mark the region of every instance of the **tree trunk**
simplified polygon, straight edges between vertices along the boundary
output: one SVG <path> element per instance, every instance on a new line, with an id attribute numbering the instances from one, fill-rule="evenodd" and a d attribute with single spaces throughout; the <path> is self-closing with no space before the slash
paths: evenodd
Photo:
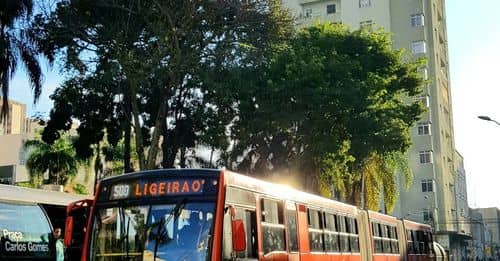
<path id="1" fill-rule="evenodd" d="M 148 159 L 154 159 L 155 162 L 159 140 L 159 133 L 162 132 L 163 134 L 162 153 L 163 151 L 162 168 L 168 168 L 173 167 L 177 147 L 172 148 L 168 145 L 176 143 L 172 141 L 167 128 L 166 121 L 168 95 L 167 94 L 169 85 L 166 85 L 164 92 L 164 96 L 157 115 L 154 132 L 152 136 L 151 148 L 153 148 L 150 152 Z M 167 21 L 172 31 L 172 45 L 174 48 L 174 52 L 172 55 L 172 66 L 169 68 L 168 73 L 170 80 L 170 86 L 175 87 L 180 85 L 182 81 L 181 77 L 172 70 L 175 66 L 183 63 L 181 50 L 175 24 L 168 9 L 163 9 L 159 6 L 162 13 L 166 15 Z M 149 162 L 150 166 L 151 162 Z"/>
<path id="2" fill-rule="evenodd" d="M 53 184 L 53 179 L 51 174 L 51 170 L 49 167 L 48 172 L 48 182 L 49 184 Z"/>
<path id="3" fill-rule="evenodd" d="M 134 84 L 132 79 L 130 85 L 130 91 L 131 95 L 130 99 L 133 117 L 133 122 L 135 134 L 136 146 L 136 150 L 138 154 L 139 162 L 139 169 L 142 170 L 146 170 L 145 158 L 144 153 L 144 147 L 143 143 L 142 132 L 139 115 L 140 114 L 137 102 L 136 87 L 135 82 Z"/>
<path id="4" fill-rule="evenodd" d="M 162 100 L 160 104 L 159 110 L 155 121 L 155 124 L 151 140 L 151 143 L 150 148 L 148 152 L 148 156 L 146 166 L 149 170 L 155 168 L 156 164 L 156 160 L 158 151 L 160 134 L 162 127 L 163 123 L 166 119 L 166 112 L 167 102 L 168 98 L 163 95 Z"/>
<path id="5" fill-rule="evenodd" d="M 366 180 L 364 179 L 366 179 L 365 175 L 366 176 L 364 172 L 361 172 L 361 182 L 360 197 L 360 208 L 362 209 L 366 209 L 366 197 L 365 193 L 366 189 L 365 186 Z"/>
<path id="6" fill-rule="evenodd" d="M 346 203 L 353 205 L 355 205 L 361 208 L 362 207 L 361 190 L 361 184 L 359 183 L 355 183 L 351 185 L 351 191 L 347 194 Z"/>
<path id="7" fill-rule="evenodd" d="M 127 173 L 132 172 L 134 171 L 131 165 L 131 143 L 130 145 L 131 139 L 131 129 L 130 122 L 129 120 L 126 124 L 125 130 L 124 141 L 124 159 L 123 157 L 124 165 L 124 172 Z"/>
<path id="8" fill-rule="evenodd" d="M 215 150 L 213 146 L 212 145 L 210 153 L 209 166 L 211 168 L 213 168 L 214 164 L 212 163 L 213 159 L 214 150 Z"/>
<path id="9" fill-rule="evenodd" d="M 186 168 L 186 147 L 182 147 L 180 150 L 180 167 L 182 168 Z"/>
<path id="10" fill-rule="evenodd" d="M 94 186 L 93 190 L 94 194 L 95 195 L 97 191 L 97 185 L 99 178 L 101 166 L 100 155 L 100 145 L 98 142 L 96 150 L 97 151 L 96 156 L 96 158 L 94 162 Z"/>
<path id="11" fill-rule="evenodd" d="M 163 130 L 163 135 L 164 139 L 162 145 L 162 150 L 163 154 L 162 165 L 163 168 L 170 168 L 174 167 L 174 164 L 178 149 L 178 146 L 176 142 L 173 137 L 176 135 L 172 134 L 176 131 L 174 130 L 170 131 L 166 129 L 166 124 Z"/>

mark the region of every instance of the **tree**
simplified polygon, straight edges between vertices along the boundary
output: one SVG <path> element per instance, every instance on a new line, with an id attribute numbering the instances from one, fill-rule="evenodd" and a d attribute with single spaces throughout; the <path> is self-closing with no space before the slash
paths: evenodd
<path id="1" fill-rule="evenodd" d="M 341 25 L 319 24 L 302 30 L 287 44 L 274 54 L 270 63 L 253 72 L 247 78 L 254 78 L 252 87 L 240 91 L 239 116 L 232 126 L 233 146 L 225 158 L 230 167 L 250 173 L 274 173 L 279 172 L 300 173 L 297 178 L 310 190 L 317 191 L 320 186 L 336 185 L 336 189 L 349 202 L 358 204 L 364 176 L 372 180 L 388 180 L 384 177 L 373 177 L 380 174 L 394 174 L 397 164 L 388 163 L 400 153 L 404 153 L 411 144 L 409 128 L 414 125 L 423 111 L 423 106 L 409 97 L 418 95 L 424 82 L 418 73 L 420 62 L 405 61 L 403 50 L 393 50 L 389 36 L 381 32 L 351 31 Z M 393 191 L 386 186 L 383 194 L 391 198 Z M 380 182 L 365 183 L 380 186 Z"/>
<path id="2" fill-rule="evenodd" d="M 76 74 L 53 95 L 55 107 L 44 133 L 44 140 L 51 142 L 57 138 L 60 130 L 65 130 L 73 117 L 83 122 L 79 128 L 80 140 L 78 153 L 89 152 L 91 144 L 96 144 L 103 139 L 103 133 L 113 132 L 118 139 L 124 135 L 126 147 L 131 137 L 135 140 L 140 170 L 157 167 L 158 151 L 161 145 L 162 167 L 173 167 L 177 158 L 184 166 L 187 159 L 187 154 L 200 144 L 215 148 L 226 147 L 228 142 L 225 136 L 225 128 L 235 116 L 233 88 L 225 81 L 237 68 L 251 67 L 265 60 L 265 54 L 273 43 L 284 37 L 291 22 L 278 1 L 215 1 L 207 0 L 185 1 L 73 1 L 61 2 L 48 21 L 39 20 L 38 27 L 45 52 L 49 55 L 62 52 L 67 70 Z M 82 104 L 93 103 L 98 106 L 78 106 Z M 65 95 L 73 92 L 76 96 Z M 118 122 L 118 126 L 109 126 Z"/>
<path id="3" fill-rule="evenodd" d="M 78 168 L 79 162 L 73 147 L 66 137 L 63 137 L 52 144 L 48 144 L 36 139 L 25 141 L 24 147 L 30 151 L 26 164 L 28 170 L 32 180 L 40 180 L 44 173 L 48 172 L 48 183 L 51 184 L 65 185 L 70 179 L 76 176 Z"/>
<path id="4" fill-rule="evenodd" d="M 101 145 L 101 153 L 103 157 L 105 170 L 104 171 L 106 176 L 112 176 L 121 174 L 129 172 L 125 168 L 123 161 L 125 150 L 124 146 L 124 142 L 125 141 L 121 140 L 114 146 L 105 143 Z M 133 152 L 130 158 L 132 166 L 137 165 L 138 160 L 137 159 L 137 155 Z M 134 147 L 134 144 L 131 145 Z"/>
<path id="5" fill-rule="evenodd" d="M 14 75 L 18 67 L 18 62 L 22 62 L 25 68 L 34 93 L 35 103 L 41 94 L 42 86 L 42 75 L 40 66 L 37 57 L 40 53 L 37 44 L 30 31 L 28 24 L 32 17 L 33 7 L 33 0 L 4 0 L 0 2 L 0 89 L 2 93 L 3 101 L 2 107 L 0 110 L 0 122 L 6 118 L 8 114 L 8 96 L 10 87 L 9 82 Z M 50 62 L 52 57 L 48 56 Z"/>

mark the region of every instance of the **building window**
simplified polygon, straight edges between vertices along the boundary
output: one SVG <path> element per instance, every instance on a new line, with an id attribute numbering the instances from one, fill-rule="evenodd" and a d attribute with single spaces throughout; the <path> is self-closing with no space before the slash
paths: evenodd
<path id="1" fill-rule="evenodd" d="M 20 149 L 19 154 L 19 165 L 25 165 L 27 158 L 27 153 L 26 149 Z"/>
<path id="2" fill-rule="evenodd" d="M 424 67 L 425 68 L 420 68 L 419 72 L 420 72 L 421 75 L 424 80 L 428 80 L 428 69 Z"/>
<path id="3" fill-rule="evenodd" d="M 304 16 L 307 17 L 312 17 L 312 8 L 305 8 L 304 11 Z"/>
<path id="4" fill-rule="evenodd" d="M 366 7 L 370 7 L 371 5 L 371 0 L 359 0 L 359 7 L 361 8 Z"/>
<path id="5" fill-rule="evenodd" d="M 426 45 L 425 41 L 416 41 L 411 43 L 411 49 L 413 54 L 421 54 L 426 53 Z"/>
<path id="6" fill-rule="evenodd" d="M 420 123 L 417 125 L 418 135 L 430 135 L 430 123 L 426 122 L 428 123 Z"/>
<path id="7" fill-rule="evenodd" d="M 422 164 L 432 163 L 432 151 L 430 150 L 426 150 L 428 151 L 420 151 L 419 154 L 419 162 Z"/>
<path id="8" fill-rule="evenodd" d="M 326 6 L 327 10 L 327 14 L 332 14 L 336 13 L 336 6 L 335 4 L 331 4 Z"/>
<path id="9" fill-rule="evenodd" d="M 415 101 L 417 102 L 421 102 L 423 106 L 427 107 L 427 109 L 430 105 L 430 99 L 428 95 L 425 95 L 421 96 L 415 97 Z"/>
<path id="10" fill-rule="evenodd" d="M 433 183 L 434 183 L 432 179 L 425 179 L 421 181 L 422 188 L 422 192 L 432 192 L 433 190 Z"/>
<path id="11" fill-rule="evenodd" d="M 372 20 L 367 20 L 365 21 L 361 21 L 360 24 L 360 29 L 371 30 L 373 29 L 373 26 L 374 24 Z"/>
<path id="12" fill-rule="evenodd" d="M 432 214 L 431 210 L 427 209 L 424 209 L 422 213 L 423 213 L 423 218 L 424 222 L 428 222 L 433 220 Z"/>
<path id="13" fill-rule="evenodd" d="M 411 15 L 411 26 L 414 27 L 420 27 L 424 26 L 424 15 L 422 14 L 415 14 Z"/>
<path id="14" fill-rule="evenodd" d="M 0 166 L 0 184 L 13 184 L 15 183 L 14 176 L 15 169 L 15 165 L 11 165 L 7 166 Z"/>

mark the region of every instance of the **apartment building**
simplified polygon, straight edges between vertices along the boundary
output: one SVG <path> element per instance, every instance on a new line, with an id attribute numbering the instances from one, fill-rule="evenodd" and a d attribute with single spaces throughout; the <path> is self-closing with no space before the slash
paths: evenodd
<path id="1" fill-rule="evenodd" d="M 470 217 L 471 230 L 473 239 L 470 243 L 471 255 L 475 257 L 480 260 L 486 260 L 485 250 L 487 245 L 486 239 L 490 236 L 488 236 L 487 227 L 483 220 L 482 214 L 476 209 L 469 209 Z"/>
<path id="2" fill-rule="evenodd" d="M 470 214 L 467 197 L 466 179 L 466 175 L 463 156 L 457 151 L 455 151 L 454 164 L 455 175 L 454 178 L 455 182 L 451 189 L 455 191 L 455 211 L 452 211 L 455 216 L 457 233 L 452 233 L 452 242 L 457 244 L 454 248 L 460 250 L 459 256 L 464 257 L 468 257 L 473 250 L 472 239 L 472 217 Z"/>
<path id="3" fill-rule="evenodd" d="M 435 229 L 436 239 L 452 254 L 452 260 L 461 259 L 466 254 L 465 241 L 470 239 L 471 232 L 469 223 L 459 221 L 466 218 L 468 212 L 465 185 L 465 174 L 462 157 L 455 151 L 448 61 L 445 6 L 444 0 L 414 0 L 410 1 L 392 0 L 283 0 L 284 4 L 296 18 L 296 27 L 303 27 L 319 22 L 343 23 L 354 29 L 369 26 L 375 29 L 381 28 L 392 34 L 393 48 L 407 50 L 410 58 L 426 57 L 428 63 L 421 70 L 423 77 L 429 81 L 422 96 L 417 98 L 427 107 L 427 111 L 412 130 L 413 144 L 409 151 L 409 160 L 414 176 L 414 182 L 409 190 L 404 189 L 401 181 L 399 202 L 393 215 L 431 224 Z"/>
<path id="4" fill-rule="evenodd" d="M 484 226 L 485 232 L 485 244 L 484 254 L 486 258 L 491 258 L 494 260 L 500 260 L 500 209 L 493 207 L 488 208 L 483 208 L 473 209 L 473 211 L 482 215 L 482 222 Z"/>
<path id="5" fill-rule="evenodd" d="M 26 105 L 9 99 L 9 109 L 7 119 L 0 121 L 0 183 L 5 184 L 16 184 L 14 183 L 29 181 L 29 175 L 25 167 L 27 156 L 26 150 L 22 147 L 25 140 L 32 139 L 34 135 L 34 129 L 38 125 L 34 122 L 26 117 Z M 0 96 L 0 107 L 3 103 Z"/>

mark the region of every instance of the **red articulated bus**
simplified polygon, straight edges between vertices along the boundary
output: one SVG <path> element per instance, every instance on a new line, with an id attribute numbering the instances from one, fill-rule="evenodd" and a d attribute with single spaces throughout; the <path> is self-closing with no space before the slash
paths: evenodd
<path id="1" fill-rule="evenodd" d="M 396 218 L 379 213 L 359 209 L 353 206 L 296 190 L 286 186 L 267 182 L 224 170 L 192 169 L 164 169 L 127 174 L 105 179 L 99 184 L 95 200 L 78 202 L 68 208 L 66 243 L 71 249 L 81 249 L 81 261 L 110 260 L 302 260 L 384 261 L 399 260 L 418 261 L 437 260 L 430 226 Z M 86 227 L 78 227 L 86 219 Z"/>

